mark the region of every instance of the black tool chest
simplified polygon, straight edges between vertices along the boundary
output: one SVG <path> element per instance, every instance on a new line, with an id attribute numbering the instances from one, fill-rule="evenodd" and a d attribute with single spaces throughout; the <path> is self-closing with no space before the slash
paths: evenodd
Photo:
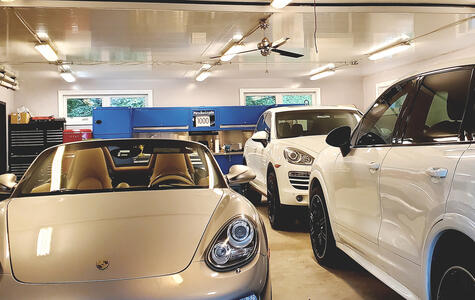
<path id="1" fill-rule="evenodd" d="M 17 175 L 18 181 L 22 176 L 36 157 L 40 153 L 47 148 L 61 143 L 63 142 L 64 120 L 42 120 L 40 121 L 32 121 L 28 124 L 9 124 L 9 171 Z"/>

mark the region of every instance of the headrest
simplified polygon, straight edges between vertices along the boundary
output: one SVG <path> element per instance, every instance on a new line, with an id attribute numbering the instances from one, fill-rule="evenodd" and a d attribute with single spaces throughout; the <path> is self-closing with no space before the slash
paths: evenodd
<path id="1" fill-rule="evenodd" d="M 151 178 L 150 182 L 153 182 L 157 178 L 164 176 L 171 175 L 178 175 L 186 178 L 192 180 L 188 170 L 187 162 L 185 158 L 185 154 L 179 154 L 157 154 L 154 169 Z"/>
<path id="2" fill-rule="evenodd" d="M 98 148 L 94 148 L 92 149 L 78 150 L 71 164 L 71 168 L 68 173 L 67 189 L 81 189 L 85 190 L 90 189 L 108 189 L 112 188 L 111 180 L 109 176 L 107 167 L 102 149 Z"/>
<path id="3" fill-rule="evenodd" d="M 278 132 L 279 136 L 286 137 L 290 136 L 291 134 L 291 128 L 289 123 L 285 122 L 283 123 L 278 124 Z"/>
<path id="4" fill-rule="evenodd" d="M 447 113 L 450 119 L 453 120 L 462 120 L 463 116 L 464 110 L 465 99 L 447 99 Z"/>
<path id="5" fill-rule="evenodd" d="M 297 137 L 303 135 L 303 126 L 300 124 L 294 124 L 292 127 L 291 132 L 292 136 Z"/>

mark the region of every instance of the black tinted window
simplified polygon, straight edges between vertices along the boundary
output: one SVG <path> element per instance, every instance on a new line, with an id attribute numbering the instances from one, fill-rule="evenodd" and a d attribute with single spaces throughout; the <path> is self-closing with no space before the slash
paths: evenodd
<path id="1" fill-rule="evenodd" d="M 360 126 L 357 142 L 357 145 L 379 145 L 390 144 L 394 131 L 397 120 L 406 101 L 414 95 L 415 91 L 415 81 L 408 81 L 408 82 L 392 87 L 383 93 L 364 117 Z"/>
<path id="2" fill-rule="evenodd" d="M 264 113 L 259 119 L 256 125 L 256 130 L 255 128 L 256 133 L 258 131 L 263 131 L 265 127 L 264 126 Z"/>
<path id="3" fill-rule="evenodd" d="M 307 110 L 297 111 L 281 112 L 276 114 L 277 138 L 289 138 L 301 136 L 321 135 L 325 135 L 335 128 L 342 126 L 349 126 L 354 129 L 361 116 L 356 111 L 336 110 L 322 110 Z"/>
<path id="4" fill-rule="evenodd" d="M 404 138 L 404 143 L 448 142 L 457 140 L 466 104 L 468 88 L 471 70 L 458 70 L 449 72 L 430 75 L 426 76 L 423 80 L 420 88 L 411 109 Z"/>

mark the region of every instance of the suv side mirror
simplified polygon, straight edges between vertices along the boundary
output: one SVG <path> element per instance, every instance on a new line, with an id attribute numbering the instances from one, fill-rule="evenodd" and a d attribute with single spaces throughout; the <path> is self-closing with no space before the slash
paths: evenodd
<path id="1" fill-rule="evenodd" d="M 17 178 L 15 174 L 3 174 L 1 175 L 0 176 L 0 200 L 3 200 L 9 197 L 13 191 L 13 190 L 16 185 L 16 180 Z"/>
<path id="2" fill-rule="evenodd" d="M 227 179 L 230 184 L 238 184 L 247 183 L 255 179 L 256 175 L 248 166 L 242 165 L 234 165 L 230 167 L 229 172 L 226 176 Z"/>
<path id="3" fill-rule="evenodd" d="M 350 148 L 351 128 L 348 126 L 343 126 L 334 129 L 330 132 L 326 138 L 326 143 L 331 146 L 340 148 L 341 151 L 343 156 L 345 156 L 350 152 Z"/>
<path id="4" fill-rule="evenodd" d="M 265 131 L 258 131 L 254 133 L 251 138 L 253 141 L 262 143 L 264 147 L 267 145 L 268 140 L 269 136 L 267 132 Z"/>

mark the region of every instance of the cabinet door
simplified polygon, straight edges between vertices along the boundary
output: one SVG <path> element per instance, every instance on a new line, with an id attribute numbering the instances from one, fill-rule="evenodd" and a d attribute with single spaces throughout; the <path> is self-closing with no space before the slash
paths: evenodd
<path id="1" fill-rule="evenodd" d="M 140 127 L 182 127 L 178 129 L 184 130 L 188 130 L 191 126 L 191 117 L 190 108 L 184 107 L 161 107 L 159 108 L 140 108 L 134 110 L 133 123 L 133 127 L 140 129 Z M 177 131 L 176 128 L 172 131 Z"/>
<path id="2" fill-rule="evenodd" d="M 95 138 L 99 135 L 109 135 L 113 138 L 116 134 L 118 137 L 132 137 L 132 126 L 131 122 L 132 114 L 132 109 L 128 108 L 96 108 L 93 112 L 93 133 Z"/>
<path id="3" fill-rule="evenodd" d="M 269 107 L 265 106 L 233 106 L 229 107 L 219 107 L 219 115 L 220 128 L 221 130 L 234 129 L 253 129 L 262 113 Z"/>

